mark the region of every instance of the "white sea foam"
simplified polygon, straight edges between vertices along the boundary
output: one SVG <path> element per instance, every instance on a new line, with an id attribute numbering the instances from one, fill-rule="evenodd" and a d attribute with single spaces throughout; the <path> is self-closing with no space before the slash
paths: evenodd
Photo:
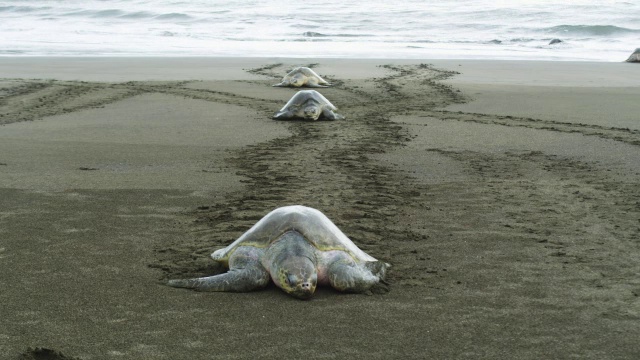
<path id="1" fill-rule="evenodd" d="M 464 58 L 621 61 L 640 45 L 640 1 L 613 1 L 591 0 L 560 1 L 532 0 L 514 1 L 442 0 L 366 1 L 344 0 L 289 1 L 273 0 L 208 0 L 122 0 L 100 1 L 75 0 L 69 1 L 18 0 L 0 2 L 0 55 L 145 56 L 276 56 L 299 57 Z M 557 44 L 548 45 L 555 37 L 563 41 Z"/>

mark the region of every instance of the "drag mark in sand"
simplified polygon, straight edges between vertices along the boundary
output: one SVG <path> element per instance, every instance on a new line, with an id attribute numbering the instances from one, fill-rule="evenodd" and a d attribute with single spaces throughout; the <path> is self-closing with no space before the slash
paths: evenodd
<path id="1" fill-rule="evenodd" d="M 140 93 L 137 89 L 118 88 L 109 84 L 78 82 L 57 81 L 53 80 L 44 81 L 32 80 L 23 80 L 17 79 L 14 86 L 6 87 L 1 91 L 7 94 L 0 98 L 0 124 L 6 124 L 24 121 L 30 121 L 44 117 L 74 112 L 82 109 L 98 107 L 130 97 Z"/>
<path id="2" fill-rule="evenodd" d="M 233 93 L 203 89 L 191 89 L 185 86 L 192 81 L 154 82 L 97 83 L 89 82 L 45 80 L 47 81 L 16 79 L 10 79 L 11 85 L 0 89 L 0 125 L 39 119 L 46 117 L 79 111 L 85 109 L 96 108 L 135 96 L 147 93 L 164 93 L 188 98 L 254 107 L 264 109 L 272 107 L 276 102 L 272 100 L 267 100 L 245 96 Z"/>
<path id="3" fill-rule="evenodd" d="M 575 123 L 511 116 L 488 115 L 484 114 L 447 111 L 435 111 L 425 115 L 438 118 L 442 120 L 449 120 L 471 122 L 483 124 L 495 124 L 512 127 L 520 127 L 568 133 L 579 133 L 586 136 L 594 136 L 617 141 L 638 146 L 640 145 L 640 130 L 626 128 L 610 127 L 602 126 L 591 124 Z"/>

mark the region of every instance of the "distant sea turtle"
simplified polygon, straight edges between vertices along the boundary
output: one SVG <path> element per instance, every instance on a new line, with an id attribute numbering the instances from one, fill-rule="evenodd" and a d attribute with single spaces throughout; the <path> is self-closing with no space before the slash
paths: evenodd
<path id="1" fill-rule="evenodd" d="M 322 114 L 325 119 L 332 120 L 345 119 L 341 114 L 334 113 L 338 109 L 321 94 L 314 90 L 301 90 L 296 93 L 284 106 L 280 111 L 273 116 L 274 119 L 287 119 L 298 118 L 310 120 L 318 120 Z"/>
<path id="2" fill-rule="evenodd" d="M 389 264 L 379 261 L 362 251 L 329 219 L 319 210 L 302 206 L 287 206 L 273 210 L 235 241 L 227 247 L 216 251 L 211 255 L 213 259 L 229 268 L 229 272 L 209 277 L 169 281 L 168 285 L 175 287 L 189 288 L 201 291 L 215 291 L 246 292 L 265 287 L 271 278 L 276 285 L 289 294 L 300 299 L 306 299 L 312 297 L 317 284 L 329 285 L 340 291 L 362 293 L 384 279 Z"/>
<path id="3" fill-rule="evenodd" d="M 626 61 L 627 62 L 640 62 L 640 48 L 637 48 L 630 56 Z"/>
<path id="4" fill-rule="evenodd" d="M 312 87 L 316 88 L 321 87 L 327 87 L 331 85 L 311 69 L 307 67 L 297 67 L 288 73 L 283 79 L 280 83 L 273 85 L 275 87 Z"/>

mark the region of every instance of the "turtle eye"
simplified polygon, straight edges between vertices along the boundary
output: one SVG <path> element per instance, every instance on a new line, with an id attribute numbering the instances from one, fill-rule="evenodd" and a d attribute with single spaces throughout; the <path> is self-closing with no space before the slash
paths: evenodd
<path id="1" fill-rule="evenodd" d="M 297 276 L 290 274 L 286 277 L 288 285 L 292 286 L 292 287 L 296 286 L 298 281 Z"/>

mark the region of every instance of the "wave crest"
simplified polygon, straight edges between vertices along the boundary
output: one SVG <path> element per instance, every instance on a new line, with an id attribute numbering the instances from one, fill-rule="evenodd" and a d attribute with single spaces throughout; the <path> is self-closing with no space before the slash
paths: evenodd
<path id="1" fill-rule="evenodd" d="M 52 8 L 48 6 L 43 7 L 27 6 L 0 6 L 0 12 L 15 12 L 26 13 L 39 11 L 44 10 L 49 10 Z"/>
<path id="2" fill-rule="evenodd" d="M 573 35 L 605 36 L 608 36 L 622 34 L 627 34 L 640 33 L 640 30 L 621 27 L 610 25 L 561 25 L 543 29 L 547 32 L 556 34 Z"/>

